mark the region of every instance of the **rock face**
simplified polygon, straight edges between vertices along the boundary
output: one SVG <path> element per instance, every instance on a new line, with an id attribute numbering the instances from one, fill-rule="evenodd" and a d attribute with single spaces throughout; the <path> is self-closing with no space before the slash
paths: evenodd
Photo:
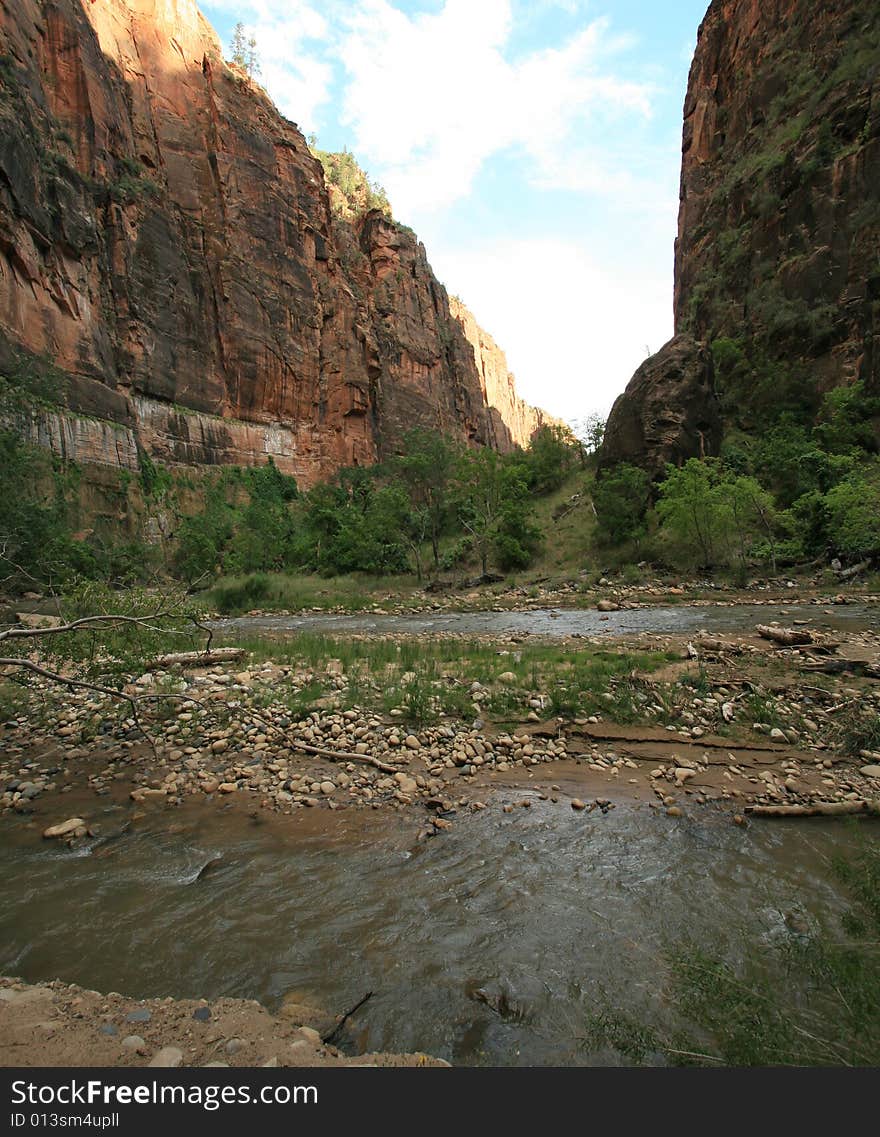
<path id="1" fill-rule="evenodd" d="M 478 324 L 473 314 L 459 299 L 450 297 L 450 308 L 452 315 L 458 322 L 473 351 L 475 364 L 480 380 L 483 399 L 490 409 L 499 446 L 503 448 L 506 431 L 510 434 L 513 443 L 524 446 L 537 430 L 544 426 L 566 426 L 562 421 L 525 402 L 517 395 L 514 376 L 508 369 L 506 355 L 490 335 Z"/>
<path id="2" fill-rule="evenodd" d="M 808 420 L 827 390 L 861 380 L 867 393 L 880 394 L 880 20 L 874 0 L 837 0 L 819 5 L 806 0 L 713 0 L 700 28 L 685 101 L 679 223 L 675 262 L 675 331 L 711 346 L 716 364 L 714 380 L 724 427 L 757 431 L 784 410 Z M 698 441 L 691 436 L 683 453 L 697 451 Z M 620 433 L 614 409 L 608 433 Z"/>
<path id="3" fill-rule="evenodd" d="M 677 335 L 640 366 L 624 392 L 616 401 L 608 421 L 601 456 L 603 467 L 625 462 L 643 466 L 655 477 L 662 477 L 667 463 L 677 463 L 717 451 L 721 435 L 721 422 L 712 380 L 712 362 L 710 352 L 689 335 Z"/>
<path id="4" fill-rule="evenodd" d="M 30 434 L 62 442 L 70 456 L 116 464 L 115 438 L 125 466 L 141 450 L 162 461 L 189 464 L 275 462 L 307 486 L 344 465 L 369 464 L 396 446 L 403 431 L 414 425 L 430 425 L 501 449 L 527 440 L 533 418 L 506 389 L 494 410 L 469 343 L 414 234 L 376 211 L 349 222 L 333 217 L 323 172 L 300 133 L 242 73 L 226 65 L 216 36 L 190 0 L 18 0 L 0 10 L 0 356 L 22 351 L 51 360 L 64 374 L 63 408 L 29 426 Z M 83 416 L 113 424 L 97 430 Z"/>

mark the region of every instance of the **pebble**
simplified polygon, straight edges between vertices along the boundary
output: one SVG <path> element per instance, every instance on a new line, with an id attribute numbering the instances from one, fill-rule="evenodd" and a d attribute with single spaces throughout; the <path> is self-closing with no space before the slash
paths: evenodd
<path id="1" fill-rule="evenodd" d="M 139 1035 L 129 1035 L 122 1040 L 121 1045 L 125 1049 L 135 1051 L 142 1054 L 146 1048 L 145 1040 Z"/>
<path id="2" fill-rule="evenodd" d="M 77 830 L 85 827 L 84 819 L 75 817 L 54 826 L 48 827 L 43 833 L 43 837 L 48 839 L 57 838 L 74 835 Z"/>
<path id="3" fill-rule="evenodd" d="M 150 1021 L 152 1017 L 151 1011 L 145 1008 L 141 1008 L 128 1013 L 125 1018 L 125 1021 L 131 1023 L 145 1023 Z"/>
<path id="4" fill-rule="evenodd" d="M 148 1063 L 149 1067 L 166 1068 L 175 1068 L 181 1066 L 183 1059 L 183 1052 L 178 1048 L 170 1046 L 161 1049 Z"/>
<path id="5" fill-rule="evenodd" d="M 578 811 L 586 809 L 586 805 L 581 799 L 575 798 L 570 801 L 571 809 Z"/>

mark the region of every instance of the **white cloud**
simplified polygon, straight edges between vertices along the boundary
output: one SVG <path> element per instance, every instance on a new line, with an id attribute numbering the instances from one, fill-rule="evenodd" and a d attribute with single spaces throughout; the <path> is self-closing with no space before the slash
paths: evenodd
<path id="1" fill-rule="evenodd" d="M 441 276 L 450 281 L 483 326 L 504 349 L 521 397 L 564 419 L 581 418 L 593 411 L 606 414 L 638 365 L 672 335 L 670 270 L 647 277 L 639 264 L 610 267 L 597 262 L 584 244 L 552 238 L 497 241 L 479 248 L 451 250 L 432 258 Z"/>
<path id="2" fill-rule="evenodd" d="M 649 85 L 617 76 L 609 65 L 626 43 L 610 35 L 606 20 L 595 20 L 557 48 L 536 50 L 512 62 L 503 53 L 512 28 L 511 0 L 447 0 L 440 11 L 407 16 L 386 0 L 362 0 L 348 14 L 339 53 L 348 76 L 342 118 L 353 131 L 354 147 L 386 185 L 401 215 L 445 206 L 468 195 L 478 170 L 491 156 L 510 151 L 525 155 L 536 179 L 544 185 L 559 183 L 575 137 L 589 137 L 590 130 L 622 116 L 651 114 Z M 614 177 L 607 178 L 598 147 L 592 149 L 590 188 L 615 192 Z"/>

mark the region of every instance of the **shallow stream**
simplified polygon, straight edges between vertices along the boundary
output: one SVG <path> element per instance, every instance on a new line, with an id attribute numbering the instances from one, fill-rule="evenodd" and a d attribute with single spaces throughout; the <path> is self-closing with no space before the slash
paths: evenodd
<path id="1" fill-rule="evenodd" d="M 828 859 L 854 845 L 857 827 L 828 821 L 756 822 L 744 829 L 732 824 L 730 814 L 705 807 L 677 820 L 636 804 L 586 814 L 536 798 L 532 808 L 461 815 L 449 831 L 423 844 L 415 844 L 415 818 L 384 813 L 303 811 L 282 826 L 245 817 L 240 811 L 191 806 L 147 816 L 114 841 L 96 841 L 76 852 L 42 840 L 21 818 L 4 821 L 0 886 L 0 973 L 34 980 L 56 978 L 135 996 L 253 996 L 274 1009 L 288 992 L 339 1014 L 371 989 L 375 994 L 355 1018 L 352 1046 L 362 1050 L 426 1051 L 460 1064 L 602 1064 L 616 1059 L 583 1043 L 585 1015 L 608 1004 L 641 1015 L 663 1014 L 664 948 L 688 939 L 761 961 L 775 941 L 832 914 L 842 904 Z M 127 807 L 115 805 L 97 822 L 107 835 L 122 827 Z M 218 867 L 198 880 L 199 869 L 219 855 Z"/>

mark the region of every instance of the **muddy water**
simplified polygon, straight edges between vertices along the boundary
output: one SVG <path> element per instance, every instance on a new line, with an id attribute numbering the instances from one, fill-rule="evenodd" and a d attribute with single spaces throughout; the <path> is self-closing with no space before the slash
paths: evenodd
<path id="1" fill-rule="evenodd" d="M 422 845 L 414 845 L 415 819 L 356 813 L 303 812 L 283 829 L 233 812 L 195 808 L 147 817 L 117 840 L 72 851 L 48 844 L 21 821 L 10 821 L 4 839 L 0 880 L 0 972 L 34 980 L 53 977 L 137 996 L 245 996 L 276 1006 L 287 991 L 338 1013 L 370 990 L 376 993 L 357 1017 L 353 1045 L 362 1049 L 423 1050 L 462 1064 L 596 1064 L 614 1060 L 579 1043 L 585 1014 L 606 997 L 622 1008 L 662 1017 L 663 946 L 686 937 L 760 960 L 789 926 L 826 917 L 841 905 L 828 857 L 853 845 L 856 832 L 841 823 L 779 822 L 736 828 L 726 814 L 705 809 L 675 820 L 640 806 L 621 806 L 608 813 L 576 814 L 563 804 L 535 801 L 533 807 L 503 814 L 497 802 L 483 813 L 460 817 L 450 831 Z M 117 805 L 100 821 L 106 834 L 119 827 L 127 811 Z M 216 855 L 220 865 L 199 881 L 198 871 Z"/>
<path id="2" fill-rule="evenodd" d="M 238 634 L 269 632 L 279 634 L 306 631 L 340 634 L 348 632 L 401 634 L 442 633 L 493 635 L 526 634 L 559 637 L 572 636 L 620 636 L 646 632 L 662 634 L 688 633 L 706 629 L 716 632 L 752 631 L 757 623 L 784 622 L 806 619 L 813 628 L 854 632 L 877 626 L 880 613 L 863 603 L 827 608 L 813 604 L 765 605 L 678 605 L 656 606 L 604 614 L 594 610 L 559 609 L 537 609 L 526 611 L 447 612 L 434 614 L 384 615 L 373 614 L 240 617 L 215 621 L 213 626 L 229 639 Z"/>

